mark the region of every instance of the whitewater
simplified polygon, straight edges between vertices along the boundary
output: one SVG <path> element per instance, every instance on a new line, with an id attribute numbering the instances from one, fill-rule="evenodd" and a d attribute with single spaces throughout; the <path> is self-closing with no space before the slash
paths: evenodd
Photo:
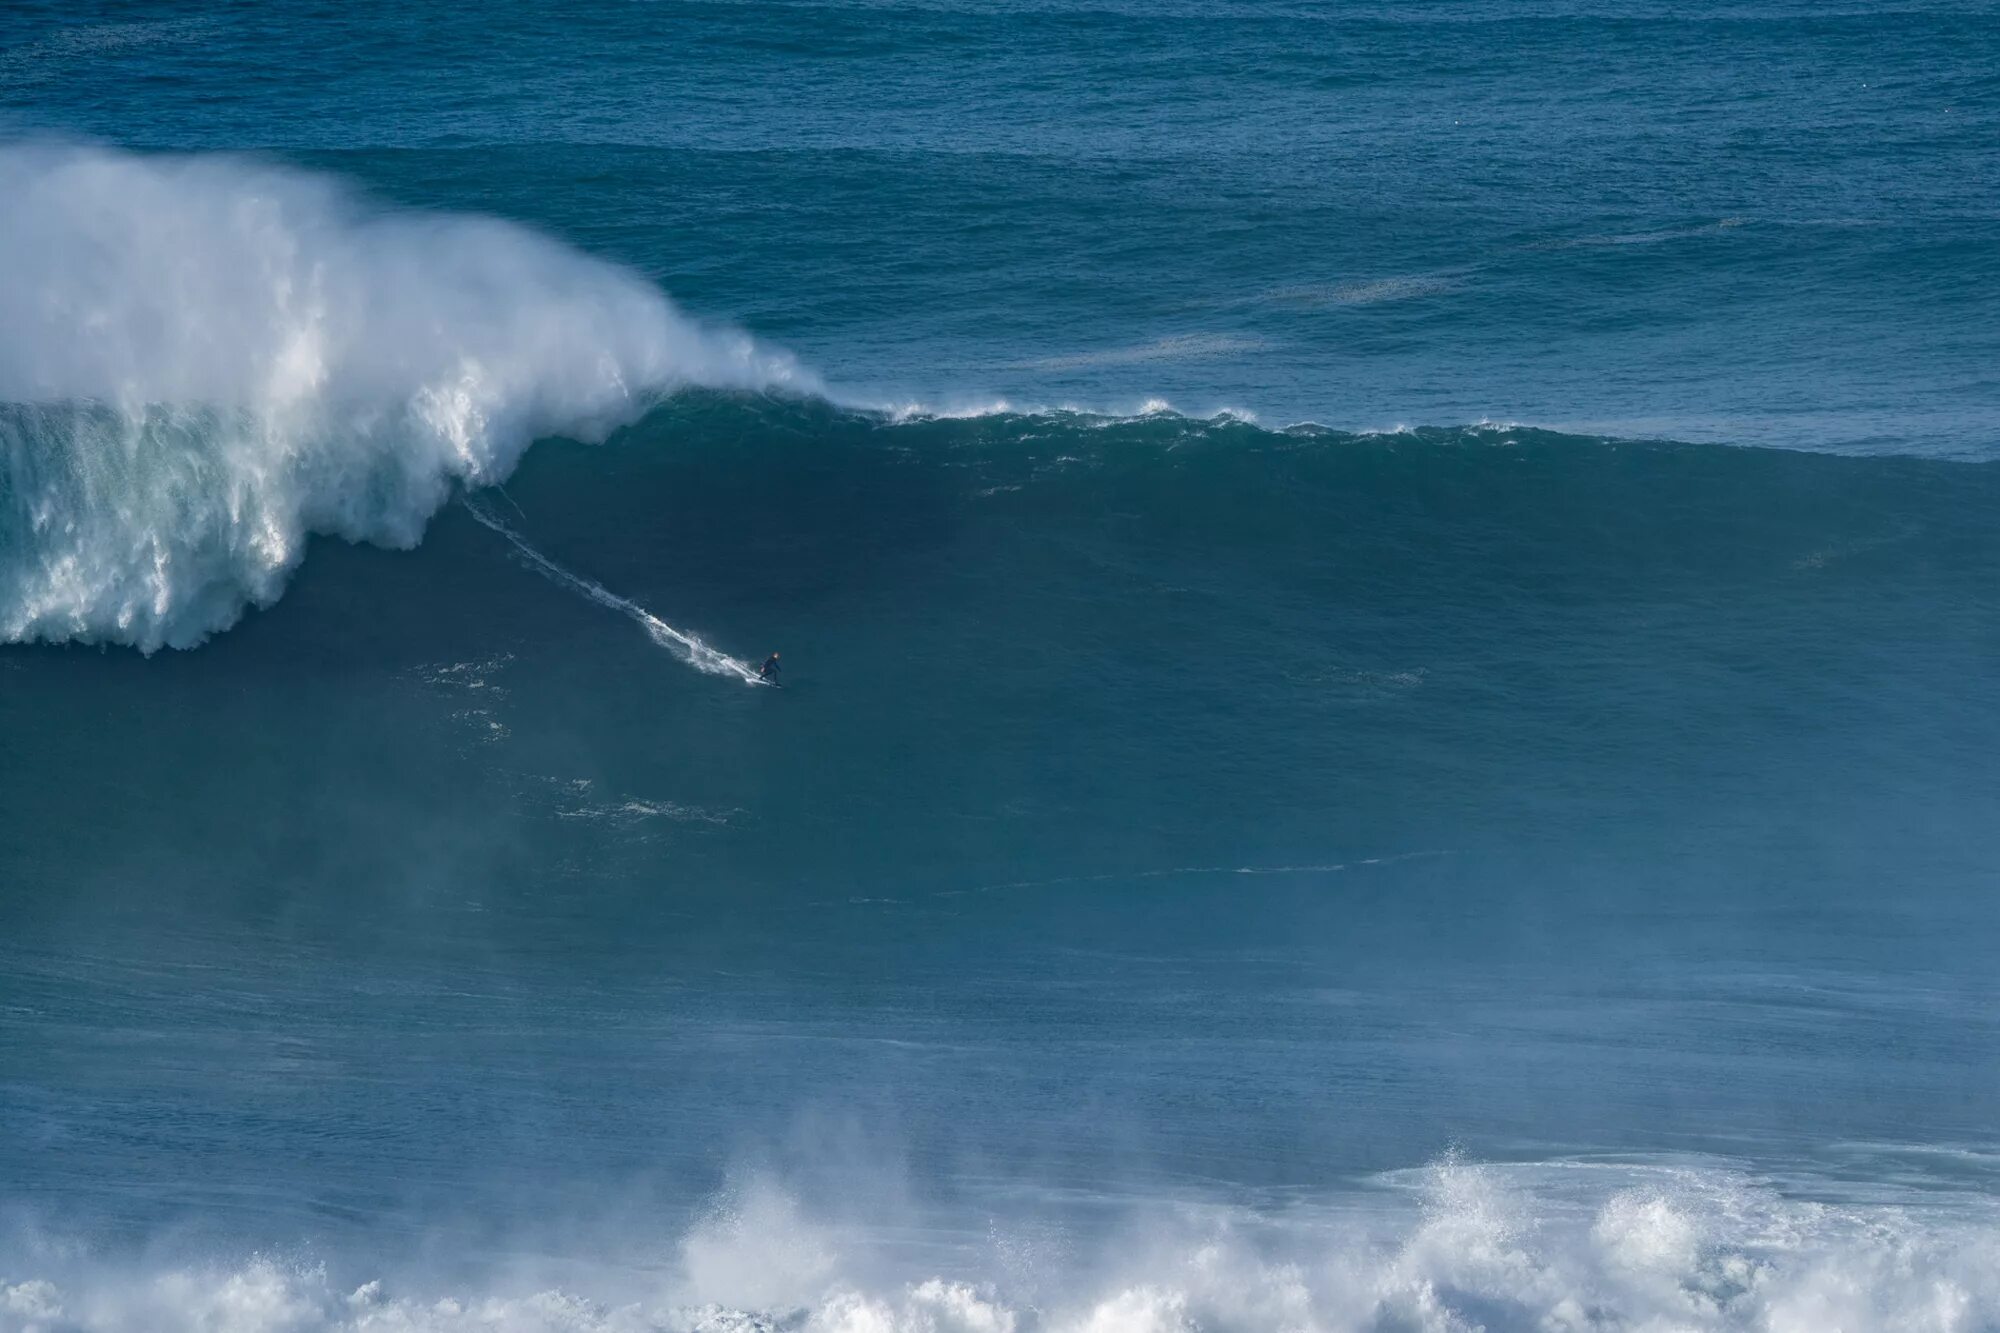
<path id="1" fill-rule="evenodd" d="M 533 439 L 555 433 L 597 439 L 680 387 L 809 392 L 818 382 L 792 359 L 733 332 L 702 329 L 638 276 L 497 220 L 392 211 L 358 198 L 336 181 L 241 158 L 141 156 L 93 147 L 19 143 L 0 147 L 0 300 L 11 313 L 0 329 L 0 636 L 9 642 L 114 642 L 141 648 L 189 647 L 277 597 L 314 534 L 409 548 L 455 488 L 503 481 Z"/>
<path id="2" fill-rule="evenodd" d="M 2000 1318 L 2000 1219 L 1983 1210 L 1965 1217 L 1912 1198 L 1906 1207 L 1864 1210 L 1789 1201 L 1751 1174 L 1721 1164 L 1582 1162 L 1481 1166 L 1452 1159 L 1376 1183 L 1370 1198 L 1273 1216 L 1219 1206 L 1142 1210 L 1123 1223 L 1118 1244 L 1099 1253 L 996 1218 L 973 1273 L 892 1280 L 880 1251 L 884 1231 L 812 1216 L 772 1180 L 749 1176 L 709 1202 L 702 1218 L 640 1269 L 606 1269 L 548 1288 L 501 1269 L 472 1287 L 445 1287 L 413 1271 L 360 1281 L 309 1255 L 253 1255 L 232 1263 L 154 1263 L 122 1269 L 55 1261 L 66 1280 L 0 1278 L 0 1327 L 12 1333 L 193 1333 L 197 1330 L 438 1333 L 750 1333 L 786 1328 L 827 1333 L 1240 1333 L 1279 1329 L 1318 1333 L 1622 1330 L 1811 1333 L 1832 1329 L 1893 1329 L 1905 1333 L 1968 1333 Z"/>

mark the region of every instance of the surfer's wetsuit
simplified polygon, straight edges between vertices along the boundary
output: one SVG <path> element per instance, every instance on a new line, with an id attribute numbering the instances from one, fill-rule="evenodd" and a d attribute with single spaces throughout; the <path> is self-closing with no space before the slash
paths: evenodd
<path id="1" fill-rule="evenodd" d="M 772 653 L 764 662 L 760 668 L 758 674 L 759 678 L 768 680 L 776 677 L 780 670 L 778 653 Z"/>

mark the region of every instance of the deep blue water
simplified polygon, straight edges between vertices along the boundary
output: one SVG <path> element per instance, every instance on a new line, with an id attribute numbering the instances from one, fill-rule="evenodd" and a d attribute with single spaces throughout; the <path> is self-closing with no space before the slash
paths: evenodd
<path id="1" fill-rule="evenodd" d="M 1998 1329 L 2000 743 L 2000 13 L 1991 4 L 1428 4 L 806 4 L 9 6 L 0 27 L 0 1333 L 369 1330 L 1431 1330 Z M 776 648 L 783 691 L 740 679 Z"/>

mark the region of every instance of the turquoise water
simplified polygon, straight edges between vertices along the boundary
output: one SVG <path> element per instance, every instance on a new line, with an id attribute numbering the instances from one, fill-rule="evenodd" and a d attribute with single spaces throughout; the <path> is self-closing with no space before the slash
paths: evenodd
<path id="1" fill-rule="evenodd" d="M 1995 747 L 2000 747 L 2000 379 L 2000 23 L 1992 6 L 625 4 L 566 15 L 520 7 L 14 6 L 0 20 L 0 1330 L 910 1330 L 1973 1330 L 2000 1327 Z M 778 649 L 782 692 L 740 679 Z"/>

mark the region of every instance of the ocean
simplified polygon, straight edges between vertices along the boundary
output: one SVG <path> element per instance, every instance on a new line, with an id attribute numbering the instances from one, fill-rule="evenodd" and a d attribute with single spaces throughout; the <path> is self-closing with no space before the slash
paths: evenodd
<path id="1" fill-rule="evenodd" d="M 0 1333 L 1979 1333 L 2000 1315 L 2000 7 L 1983 0 L 1404 0 L 608 0 L 587 6 L 13 1 L 0 12 Z"/>

